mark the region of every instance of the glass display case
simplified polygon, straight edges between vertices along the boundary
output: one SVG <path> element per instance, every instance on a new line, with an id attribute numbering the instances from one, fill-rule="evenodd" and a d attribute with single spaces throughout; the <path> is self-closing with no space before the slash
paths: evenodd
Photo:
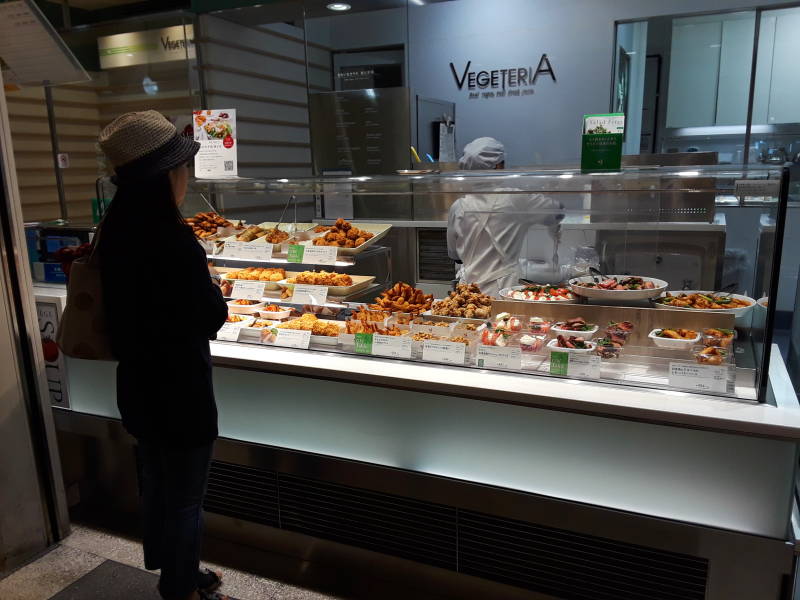
<path id="1" fill-rule="evenodd" d="M 583 174 L 578 171 L 432 173 L 394 176 L 281 179 L 194 180 L 186 208 L 210 203 L 194 217 L 185 211 L 205 245 L 210 267 L 230 305 L 229 322 L 217 338 L 222 342 L 300 348 L 308 351 L 383 357 L 461 368 L 493 370 L 703 393 L 749 402 L 764 402 L 774 309 L 768 298 L 774 295 L 786 205 L 786 171 L 781 168 L 728 169 L 720 167 L 632 168 L 618 173 Z M 330 206 L 355 194 L 367 201 L 407 203 L 415 207 L 437 205 L 447 215 L 448 255 L 457 261 L 459 284 L 447 297 L 428 293 L 415 281 L 393 281 L 391 263 L 414 258 L 390 255 L 381 243 L 394 224 L 367 219 L 296 219 L 293 205 L 301 199 Z M 260 195 L 266 210 L 281 210 L 274 220 L 255 223 L 224 205 L 226 193 Z M 213 203 L 224 217 L 212 218 Z"/>

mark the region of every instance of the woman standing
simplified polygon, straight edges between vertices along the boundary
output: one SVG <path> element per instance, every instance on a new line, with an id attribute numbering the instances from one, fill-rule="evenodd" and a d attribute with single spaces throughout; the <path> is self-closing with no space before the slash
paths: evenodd
<path id="1" fill-rule="evenodd" d="M 97 235 L 103 289 L 112 347 L 117 363 L 117 401 L 125 429 L 137 439 L 141 471 L 144 558 L 146 569 L 162 569 L 158 589 L 165 600 L 225 598 L 213 591 L 221 584 L 219 573 L 198 570 L 202 529 L 202 507 L 213 443 L 218 434 L 209 344 L 227 318 L 227 308 L 220 292 L 209 276 L 205 254 L 179 212 L 188 183 L 188 166 L 200 144 L 178 134 L 174 126 L 158 111 L 124 113 L 101 131 L 99 143 L 114 168 L 117 191 Z"/>

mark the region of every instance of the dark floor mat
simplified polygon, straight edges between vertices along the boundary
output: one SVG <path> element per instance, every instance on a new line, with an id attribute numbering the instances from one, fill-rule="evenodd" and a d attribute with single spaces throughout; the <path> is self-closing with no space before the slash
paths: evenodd
<path id="1" fill-rule="evenodd" d="M 138 600 L 162 600 L 156 589 L 158 581 L 158 575 L 113 561 L 109 559 L 54 596 L 49 600 L 121 600 L 125 599 Z"/>

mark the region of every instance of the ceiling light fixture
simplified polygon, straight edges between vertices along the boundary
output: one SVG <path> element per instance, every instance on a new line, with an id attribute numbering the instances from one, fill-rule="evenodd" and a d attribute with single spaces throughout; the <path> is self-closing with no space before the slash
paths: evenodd
<path id="1" fill-rule="evenodd" d="M 335 2 L 327 4 L 326 8 L 332 11 L 337 11 L 341 12 L 346 11 L 351 9 L 351 5 L 343 2 Z"/>

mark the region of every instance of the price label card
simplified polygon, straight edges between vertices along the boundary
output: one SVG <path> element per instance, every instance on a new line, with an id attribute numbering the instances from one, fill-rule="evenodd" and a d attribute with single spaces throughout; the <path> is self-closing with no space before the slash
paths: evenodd
<path id="1" fill-rule="evenodd" d="M 373 334 L 367 333 L 356 333 L 354 336 L 354 342 L 355 352 L 358 354 L 365 354 L 369 355 L 372 354 L 373 344 Z"/>
<path id="2" fill-rule="evenodd" d="M 465 361 L 467 345 L 459 342 L 440 341 L 432 340 L 425 340 L 423 344 L 423 351 L 422 356 L 424 361 L 440 362 L 445 363 L 463 365 Z"/>
<path id="3" fill-rule="evenodd" d="M 271 260 L 273 251 L 273 245 L 269 243 L 253 242 L 255 243 L 246 243 L 238 249 L 241 258 L 263 261 L 267 261 Z"/>
<path id="4" fill-rule="evenodd" d="M 242 328 L 232 323 L 225 323 L 220 330 L 218 330 L 216 338 L 220 341 L 238 341 L 239 336 L 241 332 Z"/>
<path id="5" fill-rule="evenodd" d="M 305 246 L 294 244 L 288 246 L 287 255 L 287 262 L 294 263 L 303 263 L 303 259 L 305 250 Z"/>
<path id="6" fill-rule="evenodd" d="M 338 248 L 334 246 L 306 246 L 302 260 L 305 264 L 326 265 L 335 265 L 337 257 Z"/>
<path id="7" fill-rule="evenodd" d="M 394 336 L 374 334 L 372 341 L 372 355 L 407 359 L 411 359 L 412 345 L 412 339 L 408 336 Z"/>
<path id="8" fill-rule="evenodd" d="M 670 386 L 700 391 L 722 392 L 727 392 L 727 368 L 722 366 L 716 366 L 670 362 L 669 367 L 669 375 L 668 382 Z"/>
<path id="9" fill-rule="evenodd" d="M 600 376 L 601 357 L 595 354 L 569 354 L 568 375 L 578 377 L 598 379 Z"/>
<path id="10" fill-rule="evenodd" d="M 600 357 L 592 354 L 574 354 L 556 351 L 550 353 L 550 373 L 556 375 L 561 375 L 588 378 L 599 378 L 600 374 Z"/>
<path id="11" fill-rule="evenodd" d="M 521 370 L 521 350 L 517 347 L 502 347 L 479 345 L 477 349 L 477 361 L 478 367 L 495 368 Z"/>
<path id="12" fill-rule="evenodd" d="M 302 304 L 311 304 L 322 305 L 326 303 L 328 291 L 327 286 L 321 286 L 301 284 L 295 284 L 291 299 L 291 303 Z"/>
<path id="13" fill-rule="evenodd" d="M 258 281 L 238 280 L 234 280 L 233 286 L 231 294 L 231 298 L 238 299 L 260 300 L 264 297 L 265 282 Z"/>
<path id="14" fill-rule="evenodd" d="M 263 344 L 285 347 L 294 348 L 308 349 L 311 337 L 311 332 L 307 331 L 272 328 L 265 328 L 262 332 L 262 336 L 261 340 Z"/>
<path id="15" fill-rule="evenodd" d="M 222 253 L 222 256 L 233 258 L 243 258 L 242 253 L 242 248 L 248 244 L 246 242 L 234 241 L 233 240 L 224 242 Z"/>

